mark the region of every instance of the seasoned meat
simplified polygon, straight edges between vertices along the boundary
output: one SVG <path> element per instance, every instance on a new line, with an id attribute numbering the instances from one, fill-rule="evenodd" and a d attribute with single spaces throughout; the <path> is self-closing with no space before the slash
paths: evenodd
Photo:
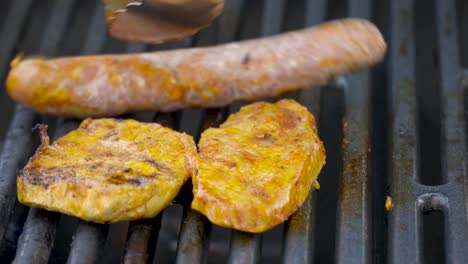
<path id="1" fill-rule="evenodd" d="M 273 97 L 303 88 L 322 85 L 336 76 L 365 69 L 381 61 L 386 53 L 386 43 L 376 26 L 367 20 L 351 18 L 326 22 L 306 29 L 288 32 L 274 36 L 214 46 L 145 53 L 117 55 L 113 54 L 44 59 L 40 58 L 28 58 L 23 60 L 19 57 L 12 62 L 6 85 L 8 94 L 16 101 L 44 114 L 77 118 L 114 116 L 125 113 L 143 111 L 159 111 L 168 112 L 191 107 L 222 107 L 236 101 L 248 100 L 253 101 Z"/>
<path id="2" fill-rule="evenodd" d="M 125 220 L 154 217 L 164 208 L 170 204 L 186 181 L 195 172 L 196 145 L 190 136 L 176 132 L 157 124 L 148 124 L 130 120 L 102 119 L 95 120 L 85 119 L 78 129 L 69 133 L 50 145 L 45 126 L 41 128 L 42 144 L 18 177 L 17 181 L 19 202 L 27 205 L 60 212 L 86 220 L 101 223 L 112 223 Z"/>
<path id="3" fill-rule="evenodd" d="M 305 200 L 313 183 L 317 180 L 318 175 L 325 162 L 325 151 L 322 143 L 317 134 L 315 121 L 311 113 L 304 107 L 293 100 L 285 99 L 274 104 L 262 102 L 256 103 L 243 107 L 240 112 L 230 116 L 220 128 L 210 128 L 203 133 L 200 140 L 198 170 L 193 178 L 194 194 L 192 208 L 207 216 L 209 220 L 215 224 L 247 232 L 257 233 L 265 231 L 285 221 Z"/>

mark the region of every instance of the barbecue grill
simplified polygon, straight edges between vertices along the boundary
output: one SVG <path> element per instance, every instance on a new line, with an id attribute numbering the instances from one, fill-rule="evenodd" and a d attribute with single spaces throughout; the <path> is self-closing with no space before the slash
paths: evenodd
<path id="1" fill-rule="evenodd" d="M 468 2 L 461 0 L 390 0 L 382 1 L 360 0 L 268 0 L 258 1 L 226 0 L 225 12 L 213 26 L 186 40 L 160 46 L 122 43 L 107 36 L 102 3 L 97 0 L 18 0 L 0 2 L 0 76 L 2 81 L 0 96 L 0 263 L 33 263 L 202 263 L 468 263 L 468 180 L 466 174 L 465 107 L 465 89 L 468 85 L 468 45 Z M 31 55 L 57 56 L 105 53 L 127 53 L 193 46 L 203 46 L 268 35 L 312 25 L 325 20 L 348 16 L 372 19 L 383 32 L 389 45 L 389 53 L 385 62 L 369 71 L 338 78 L 325 87 L 304 90 L 285 96 L 296 99 L 309 108 L 317 118 L 320 134 L 327 150 L 327 164 L 319 178 L 322 187 L 319 192 L 311 192 L 304 204 L 285 224 L 261 235 L 248 234 L 211 225 L 206 218 L 190 209 L 190 186 L 185 186 L 173 205 L 155 218 L 112 225 L 101 225 L 82 221 L 60 214 L 23 206 L 16 201 L 16 175 L 39 145 L 39 136 L 32 128 L 39 123 L 47 123 L 54 139 L 79 126 L 79 121 L 42 116 L 9 100 L 3 85 L 10 61 L 19 51 Z M 147 122 L 158 122 L 193 135 L 197 141 L 204 128 L 219 125 L 231 112 L 236 112 L 243 103 L 238 103 L 222 109 L 189 109 L 175 113 L 137 113 L 125 116 Z M 392 197 L 394 208 L 387 212 L 384 208 L 386 196 Z"/>

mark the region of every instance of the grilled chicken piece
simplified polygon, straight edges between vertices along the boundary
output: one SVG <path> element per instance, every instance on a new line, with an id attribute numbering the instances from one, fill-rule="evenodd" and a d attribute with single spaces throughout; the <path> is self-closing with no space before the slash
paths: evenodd
<path id="1" fill-rule="evenodd" d="M 285 99 L 274 104 L 262 102 L 256 103 L 243 107 L 240 112 L 230 116 L 220 128 L 210 128 L 203 133 L 199 145 L 198 173 L 193 177 L 194 193 L 192 208 L 207 216 L 210 221 L 218 225 L 252 233 L 263 232 L 287 220 L 305 200 L 313 183 L 317 180 L 318 175 L 325 162 L 325 151 L 322 143 L 318 136 L 313 115 L 304 107 L 293 100 Z"/>
<path id="2" fill-rule="evenodd" d="M 112 223 L 120 221 L 154 217 L 163 209 L 170 204 L 186 181 L 195 171 L 196 146 L 192 138 L 157 124 L 146 124 L 131 120 L 101 119 L 96 120 L 86 119 L 77 130 L 71 132 L 50 145 L 45 126 L 41 128 L 42 144 L 18 177 L 17 181 L 19 202 L 27 205 L 60 212 L 86 220 L 101 223 Z"/>

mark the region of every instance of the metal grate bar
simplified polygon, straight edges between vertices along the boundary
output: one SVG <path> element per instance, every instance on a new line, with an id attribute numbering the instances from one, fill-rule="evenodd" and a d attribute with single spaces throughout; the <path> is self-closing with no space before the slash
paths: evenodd
<path id="1" fill-rule="evenodd" d="M 31 208 L 22 233 L 19 239 L 18 246 L 16 253 L 15 259 L 13 263 L 17 264 L 40 263 L 48 263 L 48 262 L 55 235 L 56 227 L 60 214 L 58 213 L 53 213 L 43 210 L 35 208 Z"/>
<path id="2" fill-rule="evenodd" d="M 130 224 L 124 258 L 124 263 L 152 263 L 151 258 L 151 252 L 155 247 L 158 239 L 163 213 L 161 212 L 158 216 L 152 219 L 145 219 L 137 221 L 131 222 Z"/>
<path id="3" fill-rule="evenodd" d="M 32 131 L 29 131 L 36 122 L 37 115 L 35 115 L 25 107 L 17 106 L 15 109 L 14 117 L 10 126 L 1 150 L 0 163 L 0 171 L 2 175 L 0 178 L 0 212 L 7 212 L 0 219 L 0 241 L 3 241 L 4 236 L 9 217 L 12 213 L 13 207 L 16 200 L 16 178 L 17 170 L 21 164 L 30 154 L 34 145 L 32 139 Z M 7 65 L 24 24 L 31 5 L 31 1 L 14 1 L 10 7 L 6 21 L 3 25 L 0 35 L 0 43 L 2 43 L 2 49 L 0 53 L 0 76 L 5 76 L 8 68 Z"/>
<path id="4" fill-rule="evenodd" d="M 18 242 L 18 246 L 14 262 L 17 263 L 47 263 L 50 255 L 55 236 L 57 223 L 60 217 L 60 213 L 51 212 L 36 208 L 31 208 L 29 214 Z M 73 127 L 67 126 L 63 126 L 57 130 L 55 138 L 68 132 Z"/>
<path id="5" fill-rule="evenodd" d="M 26 263 L 32 259 L 37 259 L 39 263 L 47 263 L 55 235 L 57 225 L 60 214 L 48 212 L 44 210 L 33 208 L 30 211 L 22 233 L 18 242 L 18 247 L 15 259 L 16 263 Z M 51 18 L 47 23 L 45 37 L 41 43 L 40 52 L 48 56 L 53 55 L 65 34 L 66 22 L 70 17 L 75 1 L 58 1 L 53 7 Z M 64 135 L 69 127 L 65 126 L 57 131 L 56 135 Z M 46 237 L 47 239 L 41 241 L 40 237 Z M 36 249 L 41 247 L 41 251 Z"/>
<path id="6" fill-rule="evenodd" d="M 367 71 L 352 75 L 347 78 L 347 85 L 342 86 L 345 90 L 345 100 L 346 107 L 343 128 L 344 133 L 342 146 L 343 164 L 341 175 L 337 219 L 337 242 L 336 255 L 337 263 L 370 263 L 370 227 L 369 216 L 370 200 L 369 179 L 368 175 L 369 171 L 370 142 L 369 123 L 369 106 L 370 100 L 369 95 L 370 73 Z M 348 5 L 349 7 L 349 15 L 352 17 L 370 18 L 370 0 L 350 0 Z"/>
<path id="7" fill-rule="evenodd" d="M 346 116 L 343 125 L 344 132 L 343 147 L 343 164 L 339 198 L 337 224 L 338 228 L 338 240 L 339 246 L 337 249 L 337 263 L 367 263 L 369 260 L 368 243 L 369 245 L 369 224 L 368 220 L 369 212 L 368 196 L 369 192 L 368 187 L 368 163 L 370 148 L 369 144 L 368 115 L 368 104 L 364 102 L 368 97 L 368 83 L 369 79 L 367 73 L 354 75 L 347 78 L 347 83 L 343 84 L 346 94 Z"/>
<path id="8" fill-rule="evenodd" d="M 393 198 L 395 206 L 389 214 L 389 263 L 396 263 L 416 261 L 420 249 L 417 240 L 416 212 L 415 203 L 416 199 L 415 195 L 414 180 L 416 176 L 416 146 L 417 142 L 416 133 L 416 104 L 414 35 L 413 28 L 414 0 L 399 0 L 391 2 L 391 34 L 392 38 L 390 44 L 390 89 L 392 98 L 391 103 L 391 141 L 390 148 L 391 152 L 390 177 L 390 194 Z"/>
<path id="9" fill-rule="evenodd" d="M 241 232 L 233 232 L 233 238 L 231 242 L 231 246 L 229 260 L 229 264 L 250 264 L 257 263 L 260 257 L 261 249 L 261 234 L 257 235 Z"/>
<path id="10" fill-rule="evenodd" d="M 276 34 L 281 31 L 283 25 L 282 24 L 284 13 L 283 14 L 286 4 L 286 0 L 264 0 L 264 10 L 262 19 L 261 36 L 267 36 L 271 35 Z"/>
<path id="11" fill-rule="evenodd" d="M 311 191 L 301 207 L 289 220 L 286 224 L 285 229 L 285 242 L 283 250 L 283 263 L 310 263 L 314 257 L 313 246 L 314 241 L 313 236 L 313 231 L 315 227 L 314 217 L 316 205 L 316 192 L 314 188 L 311 188 Z M 317 87 L 303 89 L 299 95 L 299 99 L 300 103 L 307 107 L 314 115 L 317 124 L 319 123 L 320 93 L 321 88 Z M 325 0 L 317 1 L 307 0 L 305 12 L 305 26 L 311 26 L 319 23 L 324 20 L 326 12 Z"/>
<path id="12" fill-rule="evenodd" d="M 106 27 L 104 15 L 105 13 L 104 6 L 102 3 L 98 3 L 95 8 L 91 21 L 87 29 L 88 31 L 84 46 L 82 52 L 84 54 L 90 54 L 97 53 L 102 50 L 106 40 L 107 35 L 106 31 Z"/>
<path id="13" fill-rule="evenodd" d="M 244 0 L 233 0 L 231 1 L 226 1 L 225 6 L 225 10 L 222 16 L 219 20 L 217 24 L 218 28 L 218 33 L 217 42 L 221 44 L 233 41 L 236 37 L 237 30 L 239 27 L 242 15 L 243 7 L 246 1 Z"/>
<path id="14" fill-rule="evenodd" d="M 311 26 L 317 24 L 321 22 L 325 19 L 326 16 L 327 0 L 306 0 L 305 5 L 305 25 L 307 26 Z"/>
<path id="15" fill-rule="evenodd" d="M 41 41 L 40 51 L 41 55 L 47 56 L 51 56 L 55 55 L 62 40 L 66 32 L 68 25 L 67 21 L 70 19 L 73 9 L 75 2 L 74 0 L 68 1 L 57 1 L 53 8 L 50 19 L 48 20 L 46 28 L 47 37 L 44 37 Z"/>
<path id="16" fill-rule="evenodd" d="M 178 245 L 177 250 L 176 262 L 181 264 L 186 263 L 202 263 L 204 258 L 206 254 L 204 252 L 207 247 L 207 235 L 209 231 L 210 227 L 207 219 L 202 215 L 190 209 L 190 204 L 186 204 L 184 207 L 184 213 L 180 232 Z"/>
<path id="17" fill-rule="evenodd" d="M 446 258 L 448 263 L 456 263 L 462 260 L 468 260 L 468 189 L 468 181 L 466 173 L 466 137 L 464 125 L 464 112 L 463 101 L 465 89 L 467 86 L 468 74 L 465 73 L 460 84 L 460 65 L 456 21 L 454 18 L 456 2 L 455 0 L 440 0 L 436 2 L 437 29 L 439 44 L 439 56 L 441 65 L 442 87 L 442 100 L 444 122 L 443 123 L 443 143 L 445 146 L 445 159 L 442 160 L 446 165 L 446 171 L 450 189 L 444 195 L 448 197 L 448 208 L 446 208 L 447 226 L 446 246 L 447 250 Z"/>
<path id="18" fill-rule="evenodd" d="M 0 171 L 3 175 L 0 179 L 0 212 L 4 212 L 0 218 L 0 241 L 2 241 L 4 237 L 9 217 L 12 214 L 13 206 L 16 200 L 16 181 L 17 171 L 23 161 L 27 159 L 33 151 L 34 145 L 33 132 L 31 129 L 36 122 L 37 124 L 37 116 L 32 114 L 30 111 L 22 106 L 17 106 L 16 108 L 14 117 L 7 134 L 3 150 L 0 159 Z"/>
<path id="19" fill-rule="evenodd" d="M 15 115 L 21 110 L 25 123 L 19 125 L 24 128 L 31 128 L 33 124 L 27 124 L 28 120 L 32 120 L 37 118 L 39 116 L 35 113 L 34 113 L 27 108 L 21 106 L 17 106 L 16 109 L 17 113 Z M 5 190 L 11 190 L 13 194 L 8 197 L 16 197 L 16 193 L 14 191 L 16 190 L 15 181 L 17 171 L 11 174 L 6 174 L 5 178 L 8 180 L 5 183 Z M 47 26 L 44 35 L 48 36 L 51 32 L 56 31 L 64 31 L 63 23 L 60 24 L 61 27 L 55 28 L 55 24 L 60 20 L 54 19 L 56 20 L 50 19 L 52 20 L 47 21 Z M 40 42 L 39 49 L 47 54 L 52 53 L 51 46 L 46 45 L 46 38 L 41 38 L 43 42 Z M 67 3 L 58 6 L 53 12 L 60 14 L 59 18 L 61 18 L 64 13 L 65 15 L 67 11 L 66 7 L 70 5 Z M 6 206 L 7 212 L 10 211 L 16 199 L 11 199 L 4 204 Z M 21 143 L 14 142 L 15 147 L 11 151 L 14 153 L 17 149 L 19 151 L 22 149 L 16 148 L 17 144 L 22 144 L 23 140 Z M 64 9 L 66 12 L 60 12 L 60 9 Z M 29 8 L 30 6 L 26 4 L 25 8 Z M 13 33 L 16 32 L 17 29 L 13 29 Z M 35 146 L 32 143 L 31 146 L 26 146 L 29 147 Z M 53 33 L 57 35 L 57 32 Z M 6 224 L 7 217 L 5 221 Z M 1 236 L 3 237 L 3 233 Z M 15 168 L 18 169 L 18 167 Z"/>
<path id="20" fill-rule="evenodd" d="M 109 225 L 103 225 L 82 221 L 81 221 L 77 229 L 72 245 L 70 253 L 68 257 L 67 263 L 71 264 L 86 263 L 97 263 L 102 253 L 102 249 L 104 245 L 109 227 Z"/>
<path id="21" fill-rule="evenodd" d="M 306 0 L 305 5 L 305 17 L 304 19 L 305 27 L 310 27 L 318 24 L 324 21 L 326 17 L 327 10 L 326 5 L 327 0 Z M 312 88 L 307 88 L 300 91 L 299 99 L 301 103 L 305 104 L 308 108 L 313 114 L 316 119 L 316 123 L 319 124 L 318 119 L 320 115 L 320 95 L 321 87 L 314 87 Z"/>

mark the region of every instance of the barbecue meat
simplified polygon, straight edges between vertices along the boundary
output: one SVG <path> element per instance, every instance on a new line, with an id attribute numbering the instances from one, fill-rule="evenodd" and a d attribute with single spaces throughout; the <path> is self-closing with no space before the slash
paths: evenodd
<path id="1" fill-rule="evenodd" d="M 22 61 L 21 56 L 12 61 L 6 84 L 8 94 L 16 101 L 44 114 L 73 118 L 102 117 L 109 117 L 127 113 L 144 111 L 157 112 L 169 112 L 190 107 L 223 107 L 237 101 L 253 101 L 276 97 L 282 94 L 303 88 L 323 85 L 335 76 L 357 71 L 367 68 L 381 61 L 386 53 L 386 43 L 376 26 L 367 20 L 352 18 L 346 18 L 327 22 L 305 29 L 253 40 L 229 43 L 217 46 L 121 55 L 112 54 L 45 59 L 41 58 L 27 58 Z"/>
<path id="2" fill-rule="evenodd" d="M 131 120 L 101 119 L 95 120 L 87 119 L 74 131 L 57 140 L 54 144 L 49 145 L 49 138 L 46 133 L 46 127 L 41 128 L 42 144 L 18 177 L 18 198 L 21 203 L 32 206 L 60 212 L 86 220 L 101 223 L 113 223 L 119 221 L 153 217 L 172 202 L 182 186 L 195 170 L 196 145 L 190 136 L 176 132 L 157 124 L 146 124 Z"/>
<path id="3" fill-rule="evenodd" d="M 194 193 L 192 208 L 207 216 L 215 224 L 247 232 L 257 233 L 265 231 L 285 221 L 303 203 L 325 162 L 325 151 L 322 143 L 317 134 L 314 117 L 302 106 L 293 100 L 285 99 L 274 104 L 262 102 L 256 103 L 243 107 L 239 113 L 230 116 L 220 128 L 210 128 L 203 133 L 199 145 L 198 173 L 193 177 Z"/>

